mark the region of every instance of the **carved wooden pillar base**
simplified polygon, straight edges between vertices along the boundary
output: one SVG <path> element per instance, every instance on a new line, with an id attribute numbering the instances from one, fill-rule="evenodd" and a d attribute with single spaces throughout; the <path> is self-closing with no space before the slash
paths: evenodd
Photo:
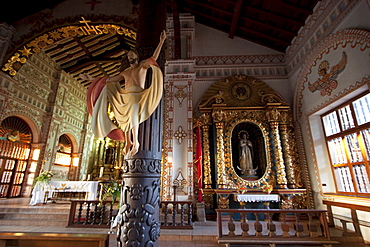
<path id="1" fill-rule="evenodd" d="M 117 234 L 118 236 L 118 246 L 157 246 L 157 241 L 160 234 L 159 210 L 160 192 L 160 172 L 161 164 L 160 160 L 139 158 L 137 159 L 131 159 L 123 161 L 123 179 L 119 214 L 121 217 Z"/>

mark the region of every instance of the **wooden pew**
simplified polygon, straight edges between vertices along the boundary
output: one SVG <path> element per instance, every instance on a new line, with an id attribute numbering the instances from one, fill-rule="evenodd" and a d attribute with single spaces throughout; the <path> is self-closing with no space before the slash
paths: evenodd
<path id="1" fill-rule="evenodd" d="M 31 232 L 17 233 L 13 233 L 0 233 L 0 247 L 6 247 L 10 246 L 15 247 L 74 247 L 109 247 L 109 234 L 87 234 L 53 233 L 39 233 Z"/>

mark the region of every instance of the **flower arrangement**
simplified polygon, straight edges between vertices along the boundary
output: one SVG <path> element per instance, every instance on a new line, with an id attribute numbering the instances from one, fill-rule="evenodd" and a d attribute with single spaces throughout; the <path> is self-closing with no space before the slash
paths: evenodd
<path id="1" fill-rule="evenodd" d="M 121 194 L 121 184 L 117 183 L 117 181 L 116 180 L 112 180 L 109 182 L 110 183 L 103 186 L 105 193 L 102 197 L 100 201 L 99 206 L 102 206 L 103 201 L 109 196 L 112 196 L 112 204 L 114 204 L 117 198 L 119 198 Z"/>
<path id="2" fill-rule="evenodd" d="M 262 190 L 265 194 L 266 193 L 270 194 L 272 192 L 273 188 L 273 186 L 269 184 L 265 184 L 262 188 Z"/>
<path id="3" fill-rule="evenodd" d="M 247 192 L 247 188 L 241 184 L 238 184 L 236 189 L 238 194 L 243 194 Z"/>
<path id="4" fill-rule="evenodd" d="M 55 174 L 51 171 L 42 171 L 39 176 L 35 178 L 35 181 L 38 182 L 38 181 L 48 183 L 50 180 L 54 175 Z"/>

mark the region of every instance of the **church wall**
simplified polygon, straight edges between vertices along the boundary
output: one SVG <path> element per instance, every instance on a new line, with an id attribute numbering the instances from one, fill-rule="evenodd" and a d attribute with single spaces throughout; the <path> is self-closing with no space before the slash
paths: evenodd
<path id="1" fill-rule="evenodd" d="M 212 56 L 235 55 L 261 55 L 278 54 L 282 53 L 272 49 L 235 37 L 232 39 L 228 38 L 228 34 L 208 27 L 204 25 L 196 23 L 195 26 L 195 38 L 193 46 L 193 56 Z"/>
<path id="2" fill-rule="evenodd" d="M 48 57 L 44 53 L 40 52 L 32 55 L 28 61 L 27 61 L 13 78 L 1 72 L 0 77 L 4 86 L 1 95 L 4 100 L 0 112 L 0 119 L 2 120 L 9 116 L 18 116 L 24 119 L 30 124 L 36 126 L 32 130 L 32 144 L 38 144 L 33 146 L 41 148 L 41 152 L 36 171 L 36 175 L 40 170 L 53 170 L 56 174 L 54 179 L 59 180 L 73 180 L 78 179 L 78 169 L 74 167 L 66 167 L 54 165 L 55 157 L 59 139 L 62 134 L 66 134 L 71 138 L 73 146 L 72 153 L 72 158 L 79 158 L 75 164 L 79 166 L 86 163 L 86 157 L 82 153 L 89 154 L 82 150 L 87 148 L 83 145 L 86 132 L 91 137 L 91 132 L 82 130 L 85 129 L 86 108 L 85 97 L 86 89 L 74 80 L 71 76 L 64 72 Z"/>
<path id="3" fill-rule="evenodd" d="M 287 60 L 290 79 L 294 94 L 295 118 L 301 127 L 303 143 L 315 201 L 315 207 L 326 209 L 322 202 L 325 197 L 325 193 L 336 193 L 335 185 L 327 150 L 324 133 L 321 121 L 320 115 L 369 89 L 369 83 L 370 79 L 368 69 L 370 65 L 369 51 L 370 9 L 368 1 L 343 1 L 344 5 L 340 7 L 337 1 L 323 1 L 314 14 L 315 22 L 306 21 L 306 26 L 300 30 L 306 33 L 306 38 L 300 39 L 301 43 L 294 42 L 287 52 Z M 325 74 L 332 72 L 333 67 L 341 62 L 345 65 L 335 78 L 336 83 L 332 81 L 331 87 L 323 85 L 326 90 L 315 90 L 311 85 L 316 81 L 324 82 L 324 75 L 318 73 L 324 66 L 326 60 L 330 65 Z M 300 56 L 300 51 L 304 50 L 305 44 L 311 40 L 314 36 L 315 40 L 304 56 Z M 348 215 L 347 209 L 335 208 L 333 214 Z M 370 240 L 369 230 L 364 228 L 362 232 L 366 242 Z M 363 212 L 358 214 L 360 219 L 368 220 L 369 214 Z M 319 30 L 322 37 L 317 36 Z M 329 23 L 325 30 L 325 24 Z M 347 57 L 346 61 L 342 60 Z"/>
<path id="4" fill-rule="evenodd" d="M 193 56 L 196 60 L 195 70 L 197 78 L 194 84 L 194 90 L 193 99 L 195 103 L 195 107 L 200 98 L 210 85 L 221 78 L 225 78 L 231 75 L 238 75 L 242 74 L 252 76 L 262 80 L 283 96 L 288 103 L 291 103 L 291 91 L 287 75 L 287 71 L 284 60 L 284 55 L 278 51 L 235 37 L 231 40 L 225 33 L 212 29 L 200 24 L 195 24 L 195 38 L 193 42 L 192 52 Z"/>

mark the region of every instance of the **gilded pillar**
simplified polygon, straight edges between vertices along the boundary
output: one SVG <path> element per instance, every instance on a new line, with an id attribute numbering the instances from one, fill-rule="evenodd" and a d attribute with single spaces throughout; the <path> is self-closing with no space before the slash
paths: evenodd
<path id="1" fill-rule="evenodd" d="M 278 188 L 287 188 L 287 182 L 284 162 L 282 149 L 280 136 L 279 131 L 280 113 L 276 108 L 272 108 L 266 112 L 266 115 L 268 119 L 270 125 L 272 136 L 273 136 L 274 150 L 276 165 L 277 180 Z"/>
<path id="2" fill-rule="evenodd" d="M 291 142 L 293 142 L 292 138 L 290 137 L 288 133 L 287 114 L 286 112 L 282 112 L 282 123 L 280 126 L 280 133 L 282 141 L 283 147 L 283 155 L 285 164 L 287 179 L 288 187 L 291 188 L 296 188 L 296 184 L 294 170 L 292 156 Z"/>
<path id="3" fill-rule="evenodd" d="M 212 183 L 211 172 L 210 156 L 209 137 L 209 126 L 207 125 L 203 125 L 202 127 L 201 125 L 202 133 L 203 155 L 203 180 L 205 188 L 211 188 Z"/>
<path id="4" fill-rule="evenodd" d="M 225 174 L 226 174 L 225 168 L 224 153 L 224 120 L 225 114 L 223 110 L 221 109 L 215 109 L 212 114 L 213 120 L 216 126 L 216 134 L 217 156 L 216 157 L 217 161 L 216 160 L 217 168 L 217 180 L 218 188 L 225 188 L 226 184 Z"/>

